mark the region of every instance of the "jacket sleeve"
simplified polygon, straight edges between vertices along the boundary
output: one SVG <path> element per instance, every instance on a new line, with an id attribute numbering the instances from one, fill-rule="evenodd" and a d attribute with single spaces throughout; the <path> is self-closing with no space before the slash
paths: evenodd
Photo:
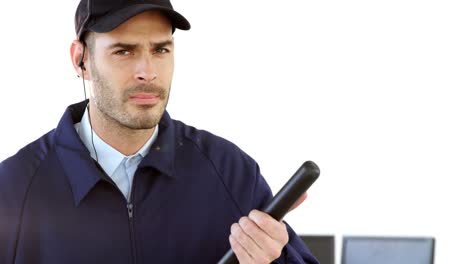
<path id="1" fill-rule="evenodd" d="M 285 264 L 305 264 L 303 263 L 312 264 L 319 264 L 319 262 L 313 255 L 308 248 L 296 233 L 292 229 L 285 221 L 289 236 L 289 241 L 287 245 L 283 249 L 282 255 L 276 260 L 272 263 Z"/>
<path id="2" fill-rule="evenodd" d="M 5 264 L 15 263 L 16 254 L 21 228 L 21 222 L 23 208 L 27 192 L 37 168 L 41 161 L 42 153 L 38 155 L 27 146 L 11 157 L 5 160 L 0 162 L 0 263 Z"/>
<path id="3" fill-rule="evenodd" d="M 292 228 L 285 222 L 287 229 L 289 237 L 289 242 L 283 249 L 281 256 L 276 260 L 272 263 L 283 264 L 319 264 L 318 260 L 314 257 L 300 237 L 296 234 Z M 254 195 L 253 193 L 255 207 L 260 209 L 264 207 L 272 198 L 272 193 L 270 188 L 264 178 L 261 174 L 257 164 L 257 170 L 255 182 Z"/>
<path id="4" fill-rule="evenodd" d="M 22 178 L 17 175 L 17 168 L 20 164 L 13 164 L 9 161 L 0 162 L 0 263 L 6 263 L 4 264 L 14 263 L 14 261 L 20 224 L 21 204 L 22 204 L 21 193 L 23 193 L 25 184 Z"/>

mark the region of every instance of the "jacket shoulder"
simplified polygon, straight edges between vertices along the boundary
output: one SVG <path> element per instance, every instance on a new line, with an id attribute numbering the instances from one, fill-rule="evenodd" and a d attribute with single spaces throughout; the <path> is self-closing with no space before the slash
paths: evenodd
<path id="1" fill-rule="evenodd" d="M 1 162 L 0 163 L 0 191 L 3 195 L 0 198 L 0 202 L 9 196 L 5 194 L 9 194 L 13 196 L 23 193 L 31 178 L 35 173 L 41 162 L 46 157 L 53 145 L 54 129 L 33 142 L 20 149 L 17 153 Z"/>
<path id="2" fill-rule="evenodd" d="M 241 215 L 247 215 L 252 208 L 260 208 L 271 195 L 271 191 L 260 172 L 259 166 L 256 161 L 235 144 L 219 136 L 213 134 L 207 131 L 198 129 L 187 125 L 179 121 L 175 121 L 179 131 L 182 133 L 184 138 L 194 144 L 201 155 L 204 155 L 207 161 L 216 172 L 219 178 L 222 182 L 225 188 L 238 208 Z"/>
<path id="3" fill-rule="evenodd" d="M 196 145 L 198 149 L 216 164 L 222 163 L 222 160 L 227 160 L 243 166 L 256 166 L 255 161 L 246 153 L 234 143 L 224 138 L 205 130 L 195 128 L 180 121 L 174 120 L 179 135 L 181 135 L 184 139 L 189 141 Z"/>

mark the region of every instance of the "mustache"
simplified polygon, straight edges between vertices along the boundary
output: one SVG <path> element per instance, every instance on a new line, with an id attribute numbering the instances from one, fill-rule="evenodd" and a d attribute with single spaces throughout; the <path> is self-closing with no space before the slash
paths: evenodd
<path id="1" fill-rule="evenodd" d="M 127 89 L 124 93 L 124 98 L 128 98 L 134 94 L 143 93 L 153 94 L 159 96 L 161 100 L 162 99 L 166 99 L 167 95 L 167 91 L 163 88 L 159 86 L 152 84 L 140 84 Z"/>

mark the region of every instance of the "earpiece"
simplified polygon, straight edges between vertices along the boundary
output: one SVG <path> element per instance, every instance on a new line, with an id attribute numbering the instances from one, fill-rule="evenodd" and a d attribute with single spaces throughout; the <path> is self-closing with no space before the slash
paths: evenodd
<path id="1" fill-rule="evenodd" d="M 83 59 L 84 61 L 85 48 L 86 46 L 84 42 L 83 43 L 83 51 L 81 55 L 80 59 L 78 63 L 78 65 L 82 70 L 86 70 L 86 67 L 85 69 L 84 64 Z"/>
<path id="2" fill-rule="evenodd" d="M 82 71 L 82 76 L 81 76 L 83 83 L 83 88 L 85 100 L 87 99 L 85 83 L 84 74 L 84 72 L 86 69 L 83 62 L 84 58 L 85 51 L 86 45 L 84 41 L 82 41 L 83 47 L 83 51 L 77 64 L 81 69 Z M 90 123 L 91 142 L 95 153 L 96 158 L 96 162 L 99 163 L 99 160 L 97 152 L 94 143 L 93 134 L 93 128 L 91 120 L 90 112 L 89 107 L 89 102 L 86 107 L 87 107 L 88 111 L 88 116 Z M 79 74 L 78 77 L 80 77 Z"/>

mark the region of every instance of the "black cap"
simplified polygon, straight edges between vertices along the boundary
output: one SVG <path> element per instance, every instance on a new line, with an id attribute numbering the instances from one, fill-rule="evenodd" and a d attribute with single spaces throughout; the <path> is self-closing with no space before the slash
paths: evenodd
<path id="1" fill-rule="evenodd" d="M 169 0 L 81 0 L 77 8 L 75 16 L 75 29 L 78 39 L 82 39 L 84 33 L 87 31 L 102 33 L 111 31 L 124 22 L 134 16 L 145 11 L 152 10 L 160 10 L 171 22 L 174 30 L 176 28 L 184 30 L 190 30 L 190 23 L 180 14 L 174 10 Z"/>

